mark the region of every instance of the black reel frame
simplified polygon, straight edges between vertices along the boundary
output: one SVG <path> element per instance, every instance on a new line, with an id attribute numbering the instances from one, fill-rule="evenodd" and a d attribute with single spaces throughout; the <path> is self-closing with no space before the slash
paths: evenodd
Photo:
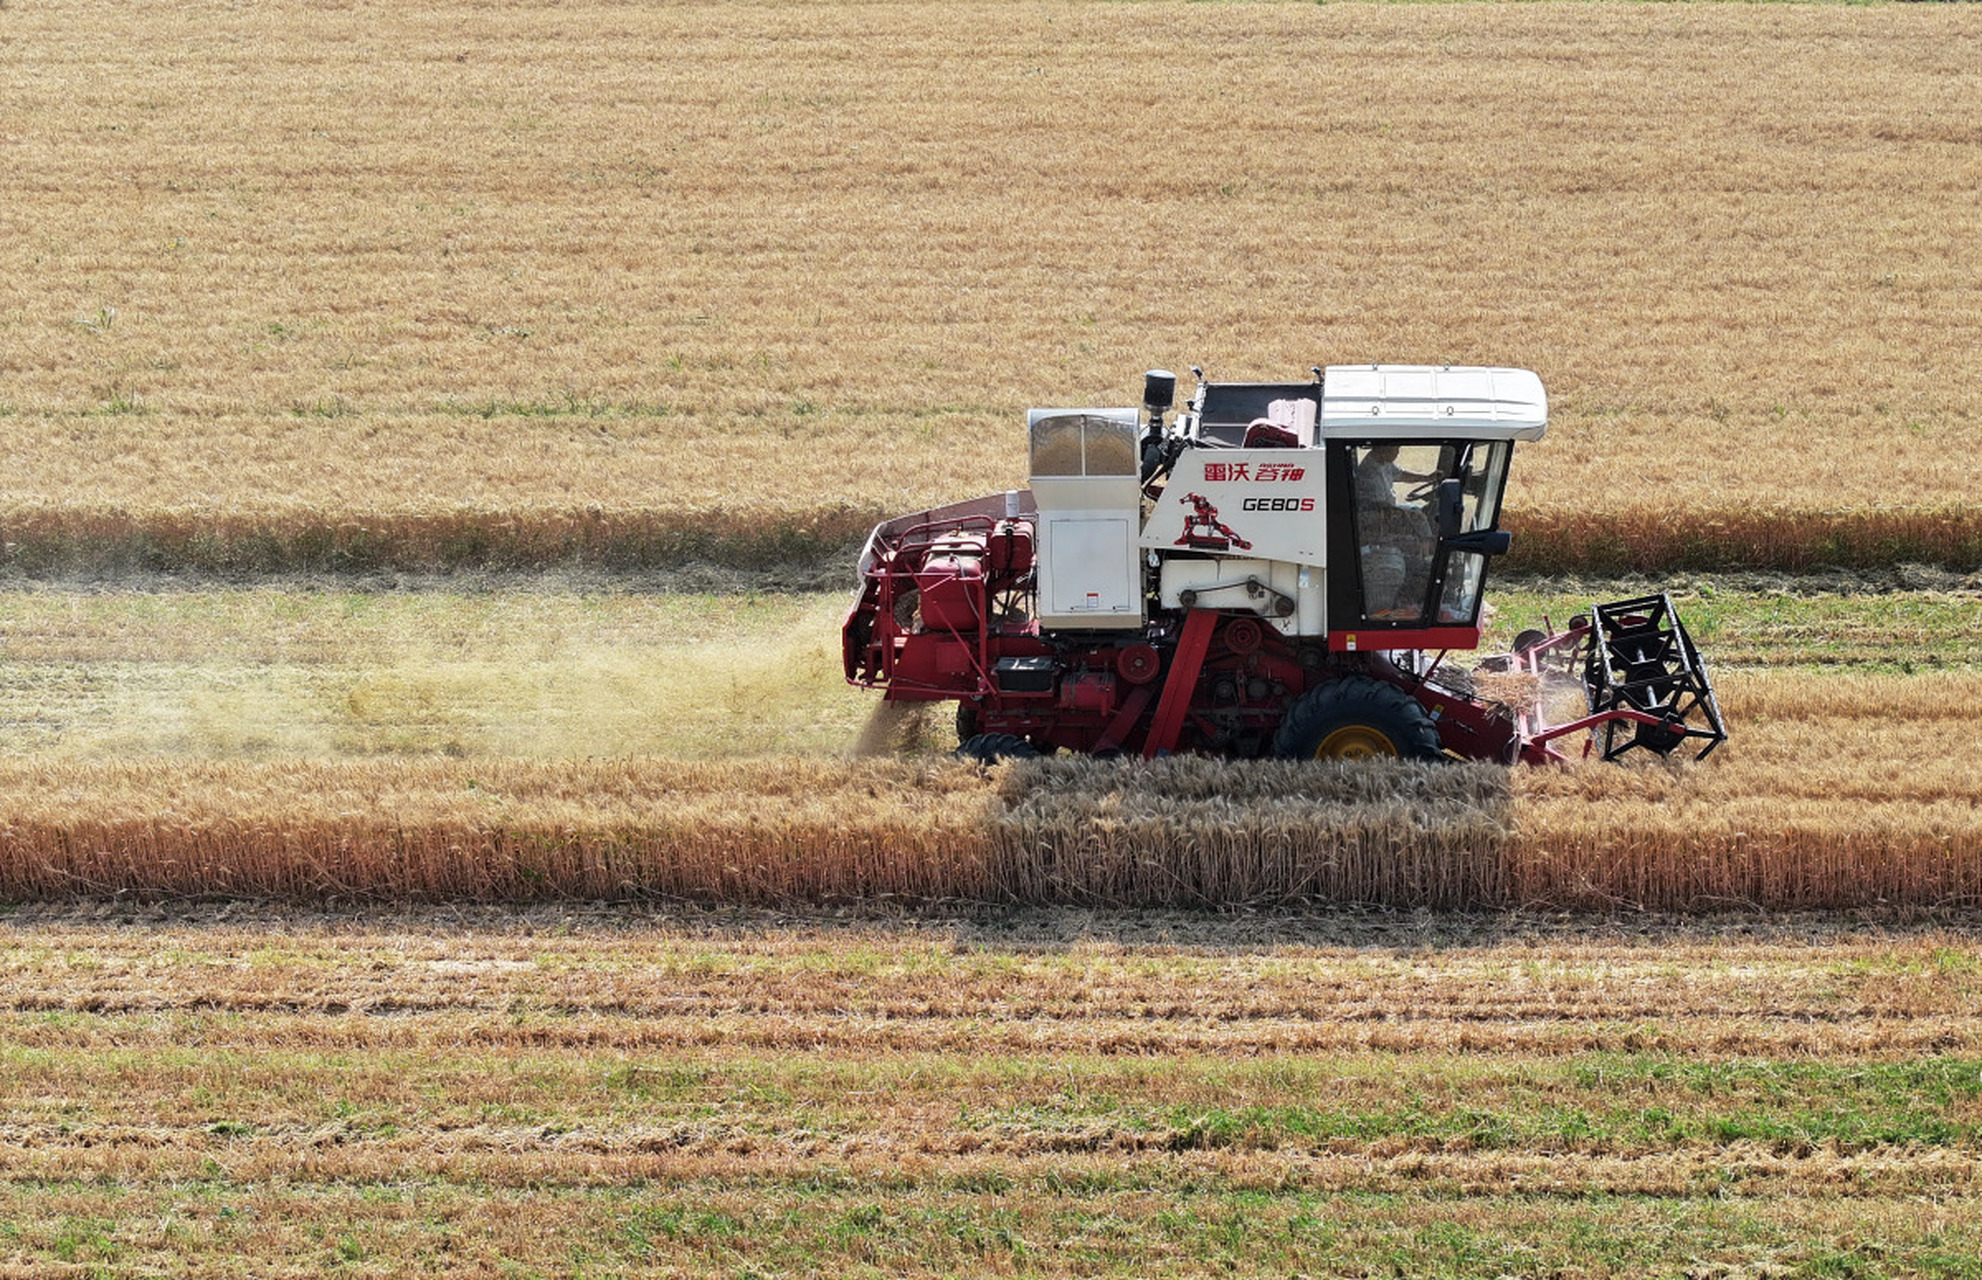
<path id="1" fill-rule="evenodd" d="M 1638 748 L 1664 757 L 1689 741 L 1705 742 L 1694 758 L 1703 759 L 1728 738 L 1711 681 L 1697 650 L 1666 593 L 1597 605 L 1592 610 L 1582 679 L 1592 714 L 1615 710 L 1636 712 L 1656 720 L 1612 719 L 1594 728 L 1604 760 L 1613 761 Z"/>
<path id="2" fill-rule="evenodd" d="M 1509 669 L 1534 675 L 1544 683 L 1568 681 L 1581 686 L 1588 713 L 1566 723 L 1550 723 L 1540 698 L 1531 706 L 1513 708 L 1520 759 L 1537 764 L 1569 761 L 1555 744 L 1577 733 L 1589 734 L 1583 755 L 1614 761 L 1636 749 L 1666 757 L 1688 742 L 1703 742 L 1695 758 L 1704 759 L 1728 737 L 1708 674 L 1668 595 L 1661 594 L 1601 604 L 1571 619 L 1566 629 L 1558 633 L 1522 632 L 1508 657 L 1488 660 L 1487 669 Z"/>

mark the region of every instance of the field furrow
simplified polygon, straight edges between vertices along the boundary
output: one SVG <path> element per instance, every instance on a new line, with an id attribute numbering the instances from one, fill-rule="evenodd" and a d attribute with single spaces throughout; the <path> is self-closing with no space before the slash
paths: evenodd
<path id="1" fill-rule="evenodd" d="M 1198 1273 L 1207 1259 L 1366 1274 L 1372 1257 L 1446 1275 L 1496 1275 L 1516 1257 L 1654 1275 L 1683 1260 L 1800 1267 L 1874 1247 L 1895 1273 L 1967 1274 L 1982 1133 L 1982 1039 L 1975 940 L 1958 927 L 1841 921 L 1552 923 L 1538 917 L 1029 912 L 832 921 L 762 914 L 483 908 L 334 915 L 183 906 L 162 911 L 21 909 L 0 921 L 1 1213 L 14 1266 L 65 1263 L 223 1275 L 342 1264 L 372 1270 L 557 1269 L 577 1257 L 608 1273 L 842 1266 L 930 1274 L 987 1268 L 1037 1274 Z"/>

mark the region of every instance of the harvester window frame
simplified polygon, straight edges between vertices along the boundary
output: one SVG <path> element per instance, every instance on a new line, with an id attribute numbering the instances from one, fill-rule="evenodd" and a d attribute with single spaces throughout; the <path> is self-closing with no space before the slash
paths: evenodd
<path id="1" fill-rule="evenodd" d="M 1462 481 L 1462 517 L 1459 534 L 1496 529 L 1511 460 L 1512 442 L 1464 442 L 1458 474 Z M 1477 552 L 1448 548 L 1434 569 L 1441 582 L 1433 615 L 1433 625 L 1476 625 L 1481 610 L 1488 557 Z"/>
<path id="2" fill-rule="evenodd" d="M 1440 438 L 1331 440 L 1328 451 L 1330 500 L 1348 515 L 1336 525 L 1330 554 L 1350 571 L 1338 575 L 1329 610 L 1335 621 L 1331 628 L 1367 631 L 1405 631 L 1448 626 L 1477 626 L 1486 575 L 1485 556 L 1445 546 L 1429 503 L 1424 514 L 1429 554 L 1422 601 L 1411 616 L 1397 617 L 1395 604 L 1384 610 L 1392 616 L 1373 615 L 1366 576 L 1368 551 L 1383 541 L 1365 541 L 1365 503 L 1357 481 L 1359 469 L 1377 448 L 1436 450 L 1437 465 L 1429 471 L 1413 470 L 1412 475 L 1460 478 L 1463 498 L 1461 534 L 1495 529 L 1511 462 L 1512 442 Z M 1450 586 L 1458 586 L 1462 596 L 1453 599 Z M 1472 556 L 1466 563 L 1454 558 Z"/>
<path id="3" fill-rule="evenodd" d="M 1511 460 L 1512 444 L 1506 441 L 1484 442 L 1461 442 L 1470 446 L 1470 457 L 1465 460 L 1463 494 L 1470 507 L 1461 524 L 1460 533 L 1485 531 L 1496 528 Z"/>

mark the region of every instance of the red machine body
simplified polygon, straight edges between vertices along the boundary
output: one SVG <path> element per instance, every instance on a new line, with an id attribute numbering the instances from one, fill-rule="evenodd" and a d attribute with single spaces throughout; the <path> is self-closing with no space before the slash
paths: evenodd
<path id="1" fill-rule="evenodd" d="M 955 701 L 963 750 L 985 757 L 1061 749 L 1089 753 L 1446 757 L 1536 763 L 1565 759 L 1562 743 L 1578 735 L 1608 759 L 1638 748 L 1662 755 L 1692 741 L 1708 753 L 1726 737 L 1705 670 L 1666 596 L 1596 606 L 1560 632 L 1524 632 L 1514 651 L 1480 664 L 1497 689 L 1449 657 L 1478 646 L 1486 559 L 1508 545 L 1495 523 L 1511 440 L 1540 434 L 1535 411 L 1495 433 L 1506 398 L 1453 411 L 1370 398 L 1364 365 L 1354 408 L 1331 416 L 1324 384 L 1204 384 L 1175 428 L 1163 427 L 1161 373 L 1152 374 L 1143 420 L 1128 411 L 1036 411 L 1032 418 L 1034 487 L 904 516 L 877 526 L 861 556 L 861 587 L 842 631 L 846 677 L 901 701 Z M 1563 687 L 1582 694 L 1580 713 L 1553 723 L 1547 705 Z M 1387 438 L 1397 408 L 1412 408 L 1440 431 L 1406 420 Z"/>

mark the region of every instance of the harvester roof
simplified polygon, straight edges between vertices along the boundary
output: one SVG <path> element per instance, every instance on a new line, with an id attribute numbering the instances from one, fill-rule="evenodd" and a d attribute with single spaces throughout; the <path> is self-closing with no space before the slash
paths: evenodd
<path id="1" fill-rule="evenodd" d="M 1547 397 L 1539 377 L 1529 370 L 1491 367 L 1385 365 L 1356 365 L 1327 367 L 1323 387 L 1321 417 L 1322 437 L 1385 438 L 1458 437 L 1487 440 L 1537 440 L 1543 436 L 1547 420 Z"/>

